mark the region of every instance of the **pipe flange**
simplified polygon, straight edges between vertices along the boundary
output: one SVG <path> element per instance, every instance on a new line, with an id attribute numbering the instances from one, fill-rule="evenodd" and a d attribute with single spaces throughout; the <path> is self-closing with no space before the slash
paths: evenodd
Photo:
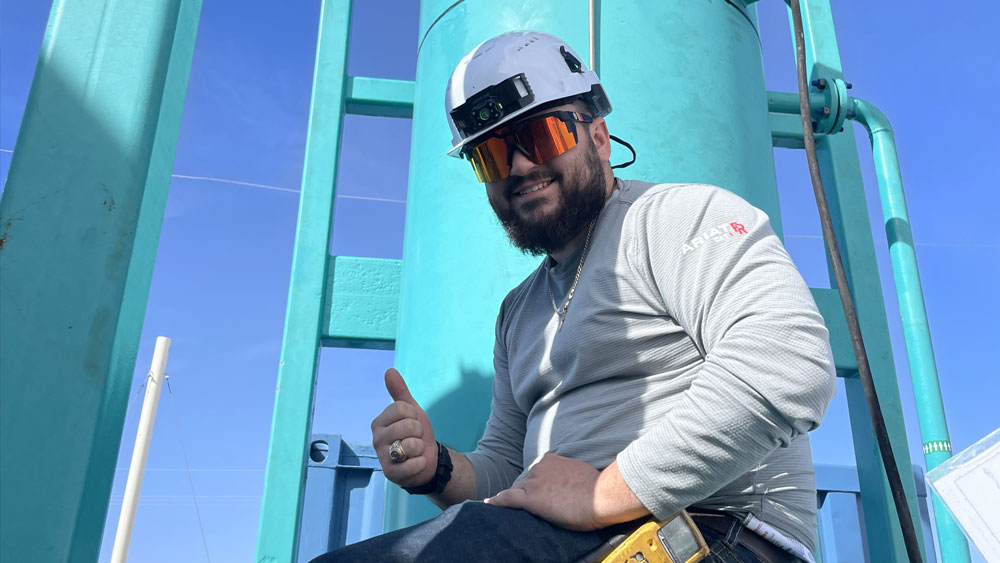
<path id="1" fill-rule="evenodd" d="M 845 101 L 849 100 L 847 92 L 848 86 L 844 80 L 839 78 L 829 79 L 819 78 L 812 81 L 813 91 L 818 91 L 824 96 L 824 105 L 819 108 L 812 107 L 814 132 L 818 134 L 831 134 L 841 131 L 847 115 L 847 105 Z"/>
<path id="2" fill-rule="evenodd" d="M 836 107 L 836 116 L 830 132 L 838 132 L 843 129 L 844 123 L 848 115 L 848 110 L 850 106 L 848 91 L 850 85 L 841 78 L 832 79 L 832 87 L 829 88 L 832 94 L 836 95 L 837 101 L 832 107 Z"/>

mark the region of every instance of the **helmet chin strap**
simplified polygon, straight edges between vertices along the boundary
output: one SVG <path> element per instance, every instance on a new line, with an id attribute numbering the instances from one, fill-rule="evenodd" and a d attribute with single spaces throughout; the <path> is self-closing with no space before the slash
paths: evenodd
<path id="1" fill-rule="evenodd" d="M 611 169 L 622 168 L 629 166 L 636 162 L 636 152 L 632 146 L 628 143 L 617 137 L 613 135 L 609 135 L 610 139 L 624 146 L 631 152 L 632 156 L 631 160 L 624 163 L 611 166 Z"/>

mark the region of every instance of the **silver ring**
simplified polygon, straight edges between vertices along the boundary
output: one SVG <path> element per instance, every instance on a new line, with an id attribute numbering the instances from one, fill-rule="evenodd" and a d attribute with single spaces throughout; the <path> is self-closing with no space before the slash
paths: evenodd
<path id="1" fill-rule="evenodd" d="M 389 456 L 392 461 L 396 463 L 401 463 L 407 459 L 407 455 L 400 441 L 396 440 L 390 445 L 389 450 Z"/>

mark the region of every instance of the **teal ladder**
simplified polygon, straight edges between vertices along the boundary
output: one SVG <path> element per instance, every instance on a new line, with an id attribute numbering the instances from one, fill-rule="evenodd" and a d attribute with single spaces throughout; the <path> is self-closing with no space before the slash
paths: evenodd
<path id="1" fill-rule="evenodd" d="M 347 63 L 351 16 L 351 0 L 323 0 L 322 5 L 304 165 L 289 292 L 270 439 L 256 553 L 257 562 L 295 562 L 306 471 L 314 394 L 320 347 L 388 349 L 394 348 L 400 281 L 400 260 L 332 256 L 329 251 L 333 222 L 338 165 L 344 116 L 348 114 L 386 117 L 411 118 L 415 84 L 407 81 L 347 76 Z"/>

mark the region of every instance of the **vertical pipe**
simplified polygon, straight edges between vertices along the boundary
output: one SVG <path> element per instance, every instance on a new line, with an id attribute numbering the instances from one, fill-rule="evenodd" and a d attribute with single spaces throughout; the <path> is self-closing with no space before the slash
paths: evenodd
<path id="1" fill-rule="evenodd" d="M 157 337 L 149 374 L 146 381 L 147 385 L 142 407 L 135 444 L 130 466 L 110 563 L 125 563 L 127 556 L 140 491 L 158 406 L 170 343 L 170 338 Z"/>
<path id="2" fill-rule="evenodd" d="M 346 70 L 350 23 L 351 0 L 323 0 L 321 9 L 308 130 L 292 267 L 267 460 L 255 558 L 260 562 L 295 562 L 304 489 L 314 390 L 324 309 L 324 300 L 337 175 L 347 78 Z"/>
<path id="3" fill-rule="evenodd" d="M 596 25 L 595 0 L 589 0 L 589 18 L 588 22 L 589 36 L 589 67 L 597 73 L 599 74 L 599 70 L 596 66 L 596 61 L 597 57 L 596 52 L 596 40 L 597 32 Z"/>
<path id="4" fill-rule="evenodd" d="M 201 0 L 91 1 L 54 1 L 0 204 L 0 444 L 0 560 L 15 562 L 56 561 L 97 561 L 103 533 L 168 190 L 201 7 Z M 60 449 L 59 461 L 48 460 L 53 445 Z"/>
<path id="5" fill-rule="evenodd" d="M 903 188 L 893 131 L 887 118 L 877 107 L 860 99 L 852 98 L 857 120 L 868 132 L 872 148 L 892 266 L 921 434 L 926 465 L 929 471 L 951 457 L 951 446 L 927 318 Z M 953 518 L 937 497 L 933 496 L 934 509 L 940 550 L 944 563 L 968 562 L 970 558 L 967 542 Z"/>

